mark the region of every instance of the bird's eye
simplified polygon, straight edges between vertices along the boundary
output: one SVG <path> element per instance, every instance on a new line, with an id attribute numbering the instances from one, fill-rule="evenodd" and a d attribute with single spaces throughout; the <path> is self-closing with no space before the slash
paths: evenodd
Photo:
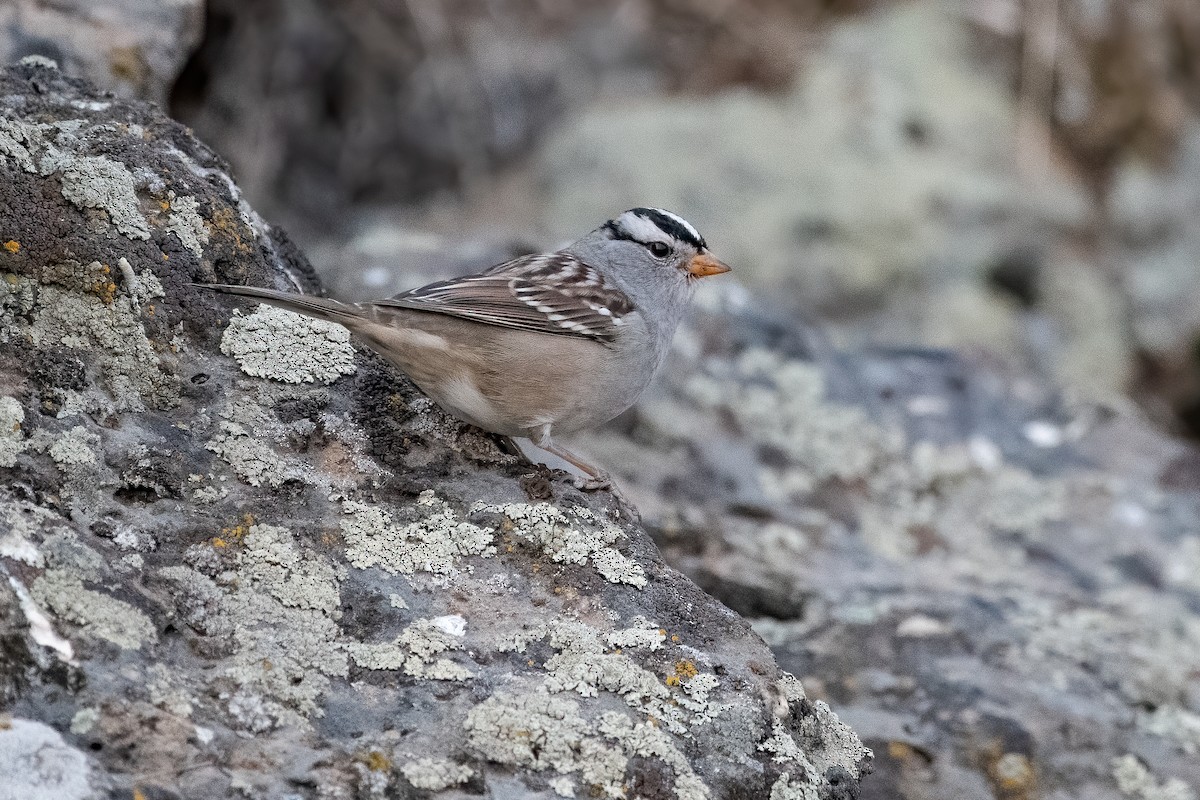
<path id="1" fill-rule="evenodd" d="M 671 251 L 670 247 L 665 243 L 656 241 L 647 245 L 651 254 L 657 258 L 665 258 Z"/>

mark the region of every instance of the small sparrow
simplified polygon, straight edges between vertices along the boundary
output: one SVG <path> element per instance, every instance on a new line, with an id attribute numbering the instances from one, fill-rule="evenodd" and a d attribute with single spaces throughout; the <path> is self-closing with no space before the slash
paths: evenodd
<path id="1" fill-rule="evenodd" d="M 628 409 L 644 391 L 660 365 L 698 279 L 727 272 L 730 268 L 709 253 L 704 239 L 690 223 L 666 210 L 639 207 L 626 211 L 560 251 L 520 257 L 474 274 L 437 282 L 382 300 L 350 304 L 327 299 L 247 286 L 204 284 L 205 288 L 254 299 L 306 315 L 342 324 L 412 379 L 419 388 L 451 414 L 485 430 L 506 436 L 527 437 L 538 447 L 571 463 L 589 476 L 582 488 L 611 487 L 608 475 L 554 442 L 551 437 L 601 425 Z"/>

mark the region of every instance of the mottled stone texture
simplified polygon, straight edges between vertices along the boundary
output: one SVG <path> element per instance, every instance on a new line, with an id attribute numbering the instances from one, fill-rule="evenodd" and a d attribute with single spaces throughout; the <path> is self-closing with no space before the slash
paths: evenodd
<path id="1" fill-rule="evenodd" d="M 811 696 L 826 699 L 876 754 L 875 771 L 861 782 L 863 800 L 1196 800 L 1200 777 L 1200 459 L 1192 446 L 1163 436 L 1131 410 L 1071 401 L 1044 384 L 944 352 L 914 349 L 838 353 L 817 333 L 761 316 L 743 293 L 731 289 L 697 298 L 710 308 L 680 330 L 665 376 L 616 430 L 594 433 L 571 444 L 604 463 L 637 465 L 619 475 L 669 562 L 754 623 L 782 666 L 800 677 Z"/>
<path id="2" fill-rule="evenodd" d="M 39 62 L 0 72 L 0 570 L 0 700 L 0 797 L 441 797 L 852 798 L 871 755 L 823 702 L 810 700 L 743 620 L 664 563 L 642 527 L 607 493 L 587 495 L 503 452 L 493 438 L 445 416 L 397 373 L 332 330 L 284 315 L 255 316 L 191 286 L 190 282 L 238 282 L 311 291 L 318 288 L 304 257 L 244 203 L 224 164 L 184 129 L 150 108 L 101 95 Z"/>

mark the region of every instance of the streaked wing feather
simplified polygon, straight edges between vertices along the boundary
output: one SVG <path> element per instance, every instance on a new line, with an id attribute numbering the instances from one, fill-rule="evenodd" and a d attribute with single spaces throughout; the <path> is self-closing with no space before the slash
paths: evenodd
<path id="1" fill-rule="evenodd" d="M 610 343 L 619 331 L 625 316 L 635 309 L 626 295 L 606 283 L 598 271 L 565 252 L 526 256 L 494 267 L 483 273 L 437 282 L 371 305 L 381 310 L 398 307 L 444 314 L 500 326 L 537 332 L 588 338 Z"/>

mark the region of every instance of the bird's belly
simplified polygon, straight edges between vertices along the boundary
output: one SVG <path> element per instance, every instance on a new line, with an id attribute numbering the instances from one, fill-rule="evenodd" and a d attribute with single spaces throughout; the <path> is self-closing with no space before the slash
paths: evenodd
<path id="1" fill-rule="evenodd" d="M 522 430 L 504 409 L 485 395 L 469 376 L 461 375 L 456 377 L 439 381 L 437 387 L 425 386 L 421 387 L 431 398 L 451 414 L 471 424 L 488 431 L 505 435 L 521 435 Z"/>

